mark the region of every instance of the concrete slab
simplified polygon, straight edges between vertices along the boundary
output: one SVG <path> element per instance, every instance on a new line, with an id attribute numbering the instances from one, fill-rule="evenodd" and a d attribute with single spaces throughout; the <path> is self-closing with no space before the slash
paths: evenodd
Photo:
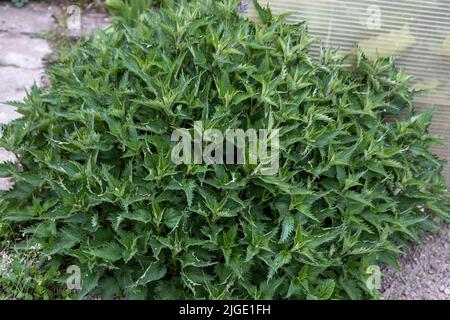
<path id="1" fill-rule="evenodd" d="M 16 156 L 12 153 L 8 151 L 3 148 L 0 148 L 0 163 L 9 162 L 17 162 L 17 160 Z M 0 178 L 0 191 L 5 191 L 9 190 L 13 187 L 14 183 L 11 178 Z"/>
<path id="2" fill-rule="evenodd" d="M 30 38 L 29 36 L 21 34 L 0 33 L 0 67 L 5 66 L 19 67 L 27 69 L 39 69 L 43 68 L 42 58 L 47 54 L 51 53 L 51 49 L 48 43 L 44 39 Z"/>
<path id="3" fill-rule="evenodd" d="M 0 5 L 0 31 L 4 32 L 32 34 L 39 33 L 45 33 L 50 31 L 56 27 L 56 23 L 53 18 L 53 14 L 59 9 L 55 6 L 49 6 L 48 4 L 40 3 L 31 3 L 22 8 L 17 8 L 9 4 L 4 4 Z"/>
<path id="4" fill-rule="evenodd" d="M 1 83 L 0 90 L 0 103 L 13 100 L 22 100 L 26 95 L 26 87 L 27 89 L 35 83 L 39 84 L 43 71 L 39 70 L 31 69 L 26 69 L 15 67 L 9 66 L 0 67 L 0 79 Z"/>
<path id="5" fill-rule="evenodd" d="M 0 148 L 0 163 L 9 162 L 13 162 L 13 163 L 17 162 L 17 157 L 12 153 L 8 151 L 3 148 Z"/>
<path id="6" fill-rule="evenodd" d="M 7 191 L 12 189 L 14 185 L 14 183 L 11 178 L 0 178 L 0 191 Z"/>
<path id="7" fill-rule="evenodd" d="M 14 107 L 9 105 L 5 105 L 0 103 L 0 124 L 6 124 L 21 117 L 21 114 L 16 111 Z M 1 159 L 0 161 L 1 163 Z"/>

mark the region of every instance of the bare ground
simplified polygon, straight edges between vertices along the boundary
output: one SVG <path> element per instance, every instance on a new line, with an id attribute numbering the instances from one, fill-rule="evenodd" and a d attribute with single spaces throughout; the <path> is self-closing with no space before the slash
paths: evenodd
<path id="1" fill-rule="evenodd" d="M 425 245 L 416 245 L 400 258 L 400 272 L 390 269 L 386 270 L 383 282 L 383 295 L 384 299 L 397 300 L 446 300 L 450 299 L 450 224 L 443 224 L 442 230 L 437 234 L 430 234 L 425 237 Z"/>

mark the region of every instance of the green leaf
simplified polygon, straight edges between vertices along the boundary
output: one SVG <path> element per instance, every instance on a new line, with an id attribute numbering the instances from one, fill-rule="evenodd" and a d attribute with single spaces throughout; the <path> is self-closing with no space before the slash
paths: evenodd
<path id="1" fill-rule="evenodd" d="M 165 266 L 163 266 L 156 262 L 152 262 L 145 270 L 144 272 L 137 280 L 134 284 L 134 287 L 148 284 L 148 283 L 162 279 L 165 275 L 167 270 Z"/>
<path id="2" fill-rule="evenodd" d="M 92 248 L 86 250 L 86 254 L 87 253 L 95 257 L 96 257 L 109 261 L 114 262 L 122 258 L 122 250 L 120 246 L 116 243 L 112 242 L 114 243 L 109 243 L 104 245 L 100 247 Z"/>
<path id="3" fill-rule="evenodd" d="M 280 240 L 279 240 L 281 243 L 286 241 L 291 234 L 294 229 L 295 220 L 293 216 L 289 214 L 283 219 L 281 232 L 280 236 Z"/>

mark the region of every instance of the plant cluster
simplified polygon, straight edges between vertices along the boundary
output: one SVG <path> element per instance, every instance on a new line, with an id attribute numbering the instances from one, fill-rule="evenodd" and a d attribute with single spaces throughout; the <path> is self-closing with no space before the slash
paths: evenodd
<path id="1" fill-rule="evenodd" d="M 416 114 L 411 101 L 416 92 L 409 88 L 410 77 L 396 68 L 391 58 L 370 61 L 358 52 L 353 67 L 335 51 L 323 50 L 317 59 L 307 52 L 312 42 L 305 23 L 291 25 L 258 6 L 261 24 L 239 17 L 235 11 L 237 1 L 197 0 L 139 14 L 138 23 L 128 24 L 118 19 L 112 28 L 99 32 L 48 72 L 52 85 L 46 89 L 33 88 L 24 102 L 15 104 L 24 117 L 5 127 L 1 146 L 15 153 L 21 164 L 8 163 L 0 165 L 0 176 L 15 178 L 15 189 L 1 194 L 0 221 L 14 230 L 29 236 L 26 246 L 39 245 L 44 267 L 62 270 L 72 264 L 80 266 L 82 274 L 81 298 L 89 293 L 106 298 L 166 298 L 335 299 L 356 299 L 376 296 L 377 292 L 366 287 L 368 267 L 380 264 L 395 264 L 397 253 L 411 240 L 418 241 L 422 232 L 437 227 L 430 216 L 449 218 L 446 183 L 441 174 L 443 161 L 430 153 L 429 148 L 440 139 L 426 132 L 431 120 L 431 112 Z M 172 147 L 171 132 L 178 128 L 192 128 L 195 121 L 202 121 L 205 128 L 280 129 L 280 170 L 276 175 L 266 176 L 254 173 L 255 165 L 175 165 L 170 159 Z"/>
<path id="2" fill-rule="evenodd" d="M 42 299 L 46 300 L 51 299 L 68 299 L 72 296 L 72 292 L 64 287 L 64 283 L 60 284 L 59 280 L 60 272 L 53 269 L 42 270 L 38 261 L 39 251 L 37 248 L 27 248 L 27 250 L 16 251 L 7 248 L 0 251 L 0 300 L 20 299 L 25 300 Z"/>

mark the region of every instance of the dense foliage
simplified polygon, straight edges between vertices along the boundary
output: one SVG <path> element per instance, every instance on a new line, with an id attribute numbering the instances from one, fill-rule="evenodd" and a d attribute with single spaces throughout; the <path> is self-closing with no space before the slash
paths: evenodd
<path id="1" fill-rule="evenodd" d="M 25 102 L 16 105 L 24 117 L 5 127 L 1 145 L 17 154 L 20 164 L 2 164 L 1 177 L 13 176 L 16 180 L 15 189 L 1 194 L 0 220 L 31 239 L 21 246 L 40 246 L 44 266 L 62 270 L 70 264 L 80 265 L 83 275 L 81 297 L 90 292 L 104 297 L 153 298 L 293 298 L 297 299 L 362 298 L 378 294 L 366 287 L 368 266 L 385 263 L 394 264 L 397 252 L 410 240 L 418 240 L 421 233 L 435 226 L 428 215 L 449 216 L 445 181 L 441 175 L 442 161 L 429 152 L 429 147 L 439 139 L 426 133 L 432 113 L 415 114 L 411 103 L 414 92 L 408 88 L 409 78 L 388 59 L 369 61 L 361 54 L 356 55 L 353 69 L 335 51 L 322 51 L 320 58 L 314 58 L 307 52 L 311 42 L 305 24 L 288 25 L 267 10 L 259 8 L 262 24 L 238 17 L 235 12 L 236 1 L 200 0 L 143 14 L 132 27 L 117 21 L 114 28 L 99 33 L 67 59 L 49 70 L 52 86 L 46 89 L 33 88 Z M 196 119 L 213 128 L 280 128 L 280 172 L 272 177 L 255 174 L 253 165 L 176 165 L 171 162 L 171 132 L 177 128 L 192 128 Z M 396 117 L 401 114 L 397 121 L 386 121 L 386 116 Z"/>

